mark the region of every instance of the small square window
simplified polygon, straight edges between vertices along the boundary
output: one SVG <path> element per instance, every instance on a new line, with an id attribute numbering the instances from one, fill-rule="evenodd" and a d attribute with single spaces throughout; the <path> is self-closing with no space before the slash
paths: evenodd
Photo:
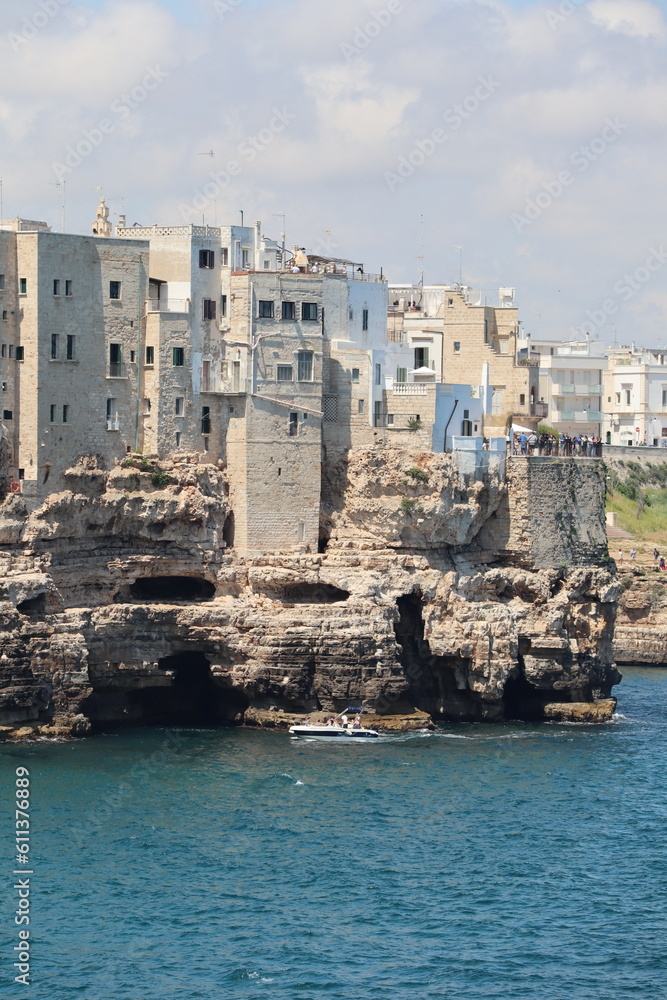
<path id="1" fill-rule="evenodd" d="M 454 299 L 452 298 L 448 298 L 448 307 L 453 307 L 454 305 Z"/>
<path id="2" fill-rule="evenodd" d="M 302 321 L 317 321 L 318 317 L 318 307 L 316 303 L 302 302 Z"/>
<path id="3" fill-rule="evenodd" d="M 3 410 L 3 419 L 9 421 L 13 420 L 13 411 L 9 410 Z"/>
<path id="4" fill-rule="evenodd" d="M 71 297 L 73 294 L 73 280 L 65 280 L 65 293 L 66 297 Z"/>
<path id="5" fill-rule="evenodd" d="M 146 365 L 154 365 L 154 346 L 146 346 Z"/>
<path id="6" fill-rule="evenodd" d="M 110 299 L 115 300 L 120 300 L 121 296 L 121 282 L 116 280 L 111 280 L 109 286 L 109 295 Z"/>
<path id="7" fill-rule="evenodd" d="M 363 399 L 359 399 L 358 402 L 358 413 L 362 415 L 365 411 L 365 400 Z"/>
<path id="8" fill-rule="evenodd" d="M 144 398 L 144 416 L 149 416 L 151 412 L 151 402 L 150 398 Z"/>
<path id="9" fill-rule="evenodd" d="M 258 303 L 258 314 L 259 318 L 274 318 L 274 302 L 271 300 L 260 300 Z"/>
<path id="10" fill-rule="evenodd" d="M 136 363 L 136 354 L 135 350 L 131 350 L 130 353 L 130 363 Z"/>
<path id="11" fill-rule="evenodd" d="M 60 280 L 58 279 L 54 279 L 53 282 L 53 295 L 56 296 L 60 296 Z"/>
<path id="12" fill-rule="evenodd" d="M 221 299 L 221 316 L 226 318 L 227 312 L 227 296 L 222 294 Z"/>
<path id="13" fill-rule="evenodd" d="M 2 392 L 7 392 L 8 388 L 8 384 L 7 381 L 2 381 L 1 386 Z"/>
<path id="14" fill-rule="evenodd" d="M 454 353 L 460 353 L 461 347 L 461 343 L 459 342 L 455 342 L 454 341 L 453 346 Z"/>
<path id="15" fill-rule="evenodd" d="M 298 364 L 298 381 L 312 381 L 313 377 L 313 352 L 298 352 L 297 358 Z"/>
<path id="16" fill-rule="evenodd" d="M 352 369 L 352 374 L 351 379 L 353 383 L 359 383 L 360 379 L 360 371 L 357 367 Z"/>
<path id="17" fill-rule="evenodd" d="M 200 249 L 199 254 L 199 268 L 213 269 L 214 265 L 214 251 L 207 249 Z"/>
<path id="18" fill-rule="evenodd" d="M 27 294 L 27 278 L 20 278 L 19 283 L 19 288 L 20 294 Z"/>
<path id="19" fill-rule="evenodd" d="M 282 319 L 289 321 L 295 319 L 295 303 L 288 301 L 282 301 Z"/>
<path id="20" fill-rule="evenodd" d="M 185 359 L 185 351 L 183 347 L 173 347 L 173 367 L 183 367 Z"/>
<path id="21" fill-rule="evenodd" d="M 293 366 L 289 365 L 277 365 L 277 381 L 287 381 L 291 382 L 293 379 Z"/>
<path id="22" fill-rule="evenodd" d="M 393 426 L 394 424 L 394 414 L 387 413 L 386 420 L 387 426 Z"/>
<path id="23" fill-rule="evenodd" d="M 184 411 L 184 397 L 175 397 L 175 416 L 182 416 Z"/>
<path id="24" fill-rule="evenodd" d="M 202 312 L 204 320 L 212 320 L 216 318 L 216 301 L 209 299 L 203 299 L 202 304 Z"/>

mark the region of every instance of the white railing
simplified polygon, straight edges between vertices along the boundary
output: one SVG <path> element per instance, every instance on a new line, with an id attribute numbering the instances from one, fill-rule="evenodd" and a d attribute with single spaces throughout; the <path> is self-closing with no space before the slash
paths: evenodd
<path id="1" fill-rule="evenodd" d="M 191 225 L 177 226 L 159 226 L 155 225 L 148 227 L 116 227 L 115 233 L 118 238 L 129 238 L 146 239 L 157 236 L 190 236 L 207 238 L 211 237 L 216 238 L 220 237 L 221 231 L 219 227 Z"/>
<path id="2" fill-rule="evenodd" d="M 171 299 L 151 299 L 147 300 L 147 312 L 158 312 L 189 313 L 190 309 L 190 299 Z"/>
<path id="3" fill-rule="evenodd" d="M 601 422 L 601 413 L 598 411 L 557 411 L 557 422 L 573 422 L 578 423 Z"/>
<path id="4" fill-rule="evenodd" d="M 393 387 L 391 391 L 396 395 L 409 396 L 426 396 L 428 393 L 428 385 L 424 384 L 410 383 L 398 383 L 394 382 Z"/>
<path id="5" fill-rule="evenodd" d="M 120 422 L 117 415 L 114 417 L 107 417 L 106 422 L 107 427 L 107 431 L 120 431 Z"/>

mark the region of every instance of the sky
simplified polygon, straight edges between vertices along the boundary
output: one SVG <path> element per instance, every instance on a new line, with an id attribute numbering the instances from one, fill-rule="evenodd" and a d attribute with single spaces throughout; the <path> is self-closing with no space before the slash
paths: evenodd
<path id="1" fill-rule="evenodd" d="M 264 234 L 280 239 L 284 217 L 287 242 L 358 261 L 395 282 L 419 282 L 422 265 L 425 283 L 464 281 L 495 305 L 499 287 L 514 287 L 524 329 L 535 336 L 566 340 L 587 331 L 605 344 L 667 345 L 667 252 L 665 163 L 667 159 L 667 11 L 664 3 L 641 0 L 549 0 L 545 2 L 478 0 L 144 0 L 0 0 L 0 171 L 4 218 L 20 215 L 61 227 L 65 194 L 65 231 L 90 233 L 101 190 L 115 222 L 123 211 L 129 224 L 236 224 L 261 220 Z"/>

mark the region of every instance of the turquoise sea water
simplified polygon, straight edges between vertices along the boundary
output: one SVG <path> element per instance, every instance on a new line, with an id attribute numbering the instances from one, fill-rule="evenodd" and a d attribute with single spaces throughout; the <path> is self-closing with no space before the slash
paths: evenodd
<path id="1" fill-rule="evenodd" d="M 608 1000 L 667 997 L 667 670 L 628 670 L 619 691 L 619 718 L 608 726 L 457 726 L 355 746 L 292 742 L 287 735 L 247 731 L 147 730 L 102 736 L 79 742 L 0 747 L 3 788 L 8 790 L 2 820 L 4 879 L 0 995 L 41 1000 L 208 1000 L 212 998 L 294 1000 L 446 997 L 455 1000 Z M 31 987 L 13 984 L 13 818 L 9 809 L 15 767 L 29 767 L 33 802 L 31 930 L 34 955 Z"/>

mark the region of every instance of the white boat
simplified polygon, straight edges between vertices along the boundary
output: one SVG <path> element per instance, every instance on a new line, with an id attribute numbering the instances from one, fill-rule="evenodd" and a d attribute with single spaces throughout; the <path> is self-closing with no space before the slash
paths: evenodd
<path id="1" fill-rule="evenodd" d="M 346 716 L 347 712 L 355 712 L 360 717 L 362 709 L 348 708 L 333 720 L 333 724 L 325 725 L 299 724 L 291 726 L 289 730 L 290 735 L 294 737 L 301 737 L 309 739 L 336 740 L 365 740 L 378 738 L 379 734 L 376 730 L 365 728 L 357 722 L 350 724 Z"/>

